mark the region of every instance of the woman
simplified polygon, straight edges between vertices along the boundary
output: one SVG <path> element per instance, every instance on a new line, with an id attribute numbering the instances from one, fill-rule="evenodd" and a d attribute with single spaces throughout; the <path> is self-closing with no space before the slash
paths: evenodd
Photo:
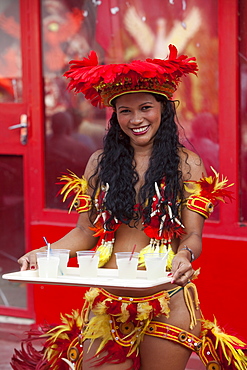
<path id="1" fill-rule="evenodd" d="M 79 179 L 73 174 L 62 177 L 64 199 L 72 192 L 75 196 L 73 203 L 80 214 L 77 226 L 62 239 L 53 244 L 52 248 L 69 248 L 73 257 L 78 250 L 94 248 L 97 240 L 97 249 L 100 253 L 100 267 L 116 268 L 115 252 L 136 250 L 139 254 L 140 268 L 144 268 L 144 253 L 156 251 L 169 251 L 168 267 L 172 281 L 144 291 L 121 290 L 115 287 L 107 290 L 95 288 L 86 293 L 84 307 L 82 311 L 82 332 L 68 343 L 67 358 L 62 359 L 67 363 L 73 363 L 76 369 L 105 369 L 184 370 L 192 350 L 198 353 L 205 364 L 212 363 L 217 369 L 230 359 L 230 363 L 244 364 L 237 369 L 246 369 L 246 359 L 242 351 L 232 348 L 230 356 L 227 348 L 225 359 L 214 351 L 211 345 L 214 341 L 205 339 L 208 333 L 221 341 L 213 332 L 216 325 L 204 322 L 203 332 L 204 340 L 199 338 L 202 331 L 198 297 L 195 286 L 191 281 L 197 275 L 192 266 L 192 261 L 200 256 L 202 245 L 202 232 L 204 220 L 210 215 L 217 200 L 232 195 L 225 189 L 227 180 L 219 181 L 219 176 L 206 178 L 204 165 L 198 156 L 185 148 L 179 142 L 177 126 L 175 122 L 175 104 L 171 99 L 183 75 L 197 72 L 197 66 L 193 58 L 178 57 L 176 48 L 170 45 L 170 54 L 167 60 L 155 60 L 137 61 L 123 65 L 98 66 L 97 56 L 93 52 L 81 62 L 75 62 L 65 75 L 71 79 L 70 87 L 81 93 L 95 105 L 111 106 L 113 110 L 108 132 L 104 142 L 104 149 L 93 154 L 88 162 L 83 179 Z M 49 362 L 49 368 L 61 368 L 62 360 L 57 358 L 66 356 L 55 347 L 67 329 L 62 330 L 61 326 L 48 332 L 46 358 Z M 36 251 L 28 253 L 18 260 L 23 269 L 36 268 Z M 239 341 L 239 348 L 245 348 L 245 344 Z M 83 345 L 83 357 L 80 351 Z"/>

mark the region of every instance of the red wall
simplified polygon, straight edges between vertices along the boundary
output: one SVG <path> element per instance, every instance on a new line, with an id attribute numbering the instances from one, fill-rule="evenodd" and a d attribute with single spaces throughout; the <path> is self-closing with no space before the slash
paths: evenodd
<path id="1" fill-rule="evenodd" d="M 247 324 L 244 314 L 246 306 L 246 301 L 245 297 L 246 291 L 246 273 L 247 241 L 204 238 L 203 243 L 203 252 L 199 260 L 194 264 L 201 267 L 201 273 L 197 283 L 202 310 L 205 318 L 212 320 L 216 317 L 220 325 L 225 328 L 241 335 L 246 338 Z"/>

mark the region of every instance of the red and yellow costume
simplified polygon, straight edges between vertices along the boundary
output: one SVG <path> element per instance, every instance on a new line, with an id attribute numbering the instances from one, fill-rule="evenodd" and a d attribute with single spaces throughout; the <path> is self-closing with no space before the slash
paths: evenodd
<path id="1" fill-rule="evenodd" d="M 74 310 L 72 315 L 62 316 L 63 324 L 46 331 L 43 335 L 46 339 L 42 356 L 33 369 L 66 369 L 69 363 L 74 370 L 81 369 L 83 354 L 83 342 L 88 338 L 92 343 L 97 339 L 102 339 L 95 355 L 95 365 L 99 366 L 106 362 L 118 364 L 129 358 L 133 360 L 133 369 L 138 370 L 140 367 L 139 346 L 145 334 L 177 342 L 198 354 L 207 369 L 226 370 L 247 370 L 247 345 L 236 337 L 227 334 L 214 323 L 201 319 L 202 328 L 200 337 L 167 323 L 156 321 L 159 316 L 163 315 L 168 318 L 170 310 L 169 302 L 173 295 L 182 290 L 191 320 L 190 329 L 194 328 L 197 323 L 195 311 L 199 309 L 199 302 L 196 287 L 191 281 L 185 287 L 179 287 L 166 291 L 161 291 L 150 296 L 137 298 L 116 296 L 102 289 L 94 288 L 89 290 L 85 295 L 85 303 L 81 314 Z M 231 198 L 231 193 L 227 188 L 227 178 L 220 179 L 216 171 L 214 176 L 204 177 L 197 181 L 189 181 L 184 184 L 186 190 L 190 195 L 183 203 L 191 210 L 199 213 L 205 217 L 209 217 L 218 200 L 224 201 L 226 197 Z M 174 223 L 165 233 L 160 232 L 160 224 L 156 227 L 143 225 L 148 235 L 153 228 L 150 244 L 141 251 L 139 264 L 143 266 L 143 257 L 144 253 L 157 250 L 164 251 L 164 247 L 169 250 L 170 257 L 168 269 L 174 255 L 170 243 L 171 237 L 181 235 L 183 227 L 179 220 L 173 220 L 171 210 L 167 209 L 167 223 L 164 228 Z M 89 211 L 93 205 L 91 199 L 87 194 L 87 183 L 84 178 L 79 179 L 75 174 L 71 173 L 60 178 L 64 185 L 61 192 L 65 200 L 70 194 L 74 195 L 70 208 L 75 207 L 79 213 Z M 104 265 L 109 259 L 111 255 L 114 241 L 114 231 L 120 226 L 116 219 L 116 226 L 110 234 L 103 229 L 103 221 L 107 216 L 107 212 L 104 208 L 104 200 L 107 187 L 103 187 L 99 192 L 96 200 L 98 212 L 96 220 L 97 226 L 95 236 L 101 235 L 97 247 L 101 251 L 100 266 Z M 154 218 L 158 216 L 158 205 L 162 198 L 162 189 L 165 185 L 162 183 L 153 199 L 152 213 Z M 18 361 L 16 357 L 12 365 L 14 369 L 19 369 L 16 365 Z M 150 224 L 157 225 L 157 219 L 153 219 Z M 90 311 L 95 315 L 90 319 L 88 319 Z M 100 360 L 96 359 L 98 354 L 103 354 Z M 21 351 L 19 355 L 20 359 L 25 351 Z M 32 367 L 22 367 L 27 369 Z"/>
<path id="2" fill-rule="evenodd" d="M 173 295 L 182 290 L 187 308 L 190 314 L 190 330 L 197 325 L 196 312 L 199 308 L 199 302 L 195 285 L 190 281 L 186 286 L 159 292 L 147 297 L 121 297 L 111 294 L 103 289 L 90 289 L 85 296 L 85 304 L 80 315 L 78 311 L 73 311 L 72 315 L 62 316 L 62 324 L 49 330 L 45 329 L 43 335 L 45 341 L 43 350 L 37 353 L 30 343 L 32 338 L 27 339 L 27 352 L 23 347 L 12 360 L 13 369 L 61 370 L 70 368 L 77 370 L 82 369 L 83 347 L 84 340 L 90 340 L 91 344 L 97 339 L 101 341 L 94 357 L 96 366 L 106 362 L 115 364 L 125 362 L 127 357 L 133 360 L 133 369 L 138 370 L 140 366 L 139 347 L 145 334 L 174 341 L 197 353 L 208 370 L 247 370 L 247 344 L 235 337 L 227 334 L 214 323 L 201 319 L 202 328 L 200 337 L 176 327 L 156 320 L 161 316 L 169 317 L 169 303 Z M 183 76 L 190 73 L 196 74 L 198 69 L 195 60 L 184 55 L 178 57 L 176 46 L 169 45 L 170 53 L 167 60 L 147 59 L 143 62 L 136 61 L 126 64 L 98 65 L 97 54 L 93 52 L 81 61 L 72 61 L 71 70 L 64 75 L 71 79 L 68 87 L 84 94 L 94 106 L 112 106 L 112 100 L 123 94 L 135 92 L 145 92 L 164 95 L 170 100 Z M 97 213 L 93 231 L 99 239 L 96 247 L 100 254 L 100 268 L 111 258 L 114 242 L 114 235 L 121 223 L 114 218 L 110 232 L 104 228 L 105 222 L 110 215 L 104 203 L 109 184 L 102 184 L 92 202 L 87 192 L 87 182 L 85 178 L 79 179 L 74 173 L 60 177 L 63 185 L 61 193 L 65 199 L 72 194 L 74 195 L 70 208 L 75 207 L 79 213 L 89 211 L 93 206 Z M 174 237 L 179 238 L 184 232 L 182 222 L 173 213 L 169 203 L 165 202 L 165 180 L 160 185 L 154 184 L 155 192 L 148 223 L 144 224 L 144 231 L 150 239 L 150 243 L 140 253 L 139 265 L 144 265 L 144 253 L 169 251 L 168 270 L 171 266 L 174 253 L 171 247 L 171 241 Z M 188 181 L 184 183 L 185 192 L 189 195 L 184 201 L 177 200 L 179 210 L 184 206 L 208 219 L 216 203 L 232 197 L 225 178 L 220 179 L 219 175 L 214 170 L 214 176 L 203 177 L 198 181 Z M 89 321 L 89 312 L 95 315 Z M 159 212 L 162 203 L 163 213 Z M 103 355 L 98 359 L 97 354 Z"/>

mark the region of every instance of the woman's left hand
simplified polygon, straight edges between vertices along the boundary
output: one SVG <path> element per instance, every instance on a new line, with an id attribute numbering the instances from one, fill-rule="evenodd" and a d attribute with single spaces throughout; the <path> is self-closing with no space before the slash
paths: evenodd
<path id="1" fill-rule="evenodd" d="M 184 253 L 178 252 L 173 259 L 171 272 L 172 274 L 172 280 L 171 282 L 178 285 L 185 286 L 190 280 L 193 276 L 195 271 L 194 270 L 191 263 L 190 262 Z"/>

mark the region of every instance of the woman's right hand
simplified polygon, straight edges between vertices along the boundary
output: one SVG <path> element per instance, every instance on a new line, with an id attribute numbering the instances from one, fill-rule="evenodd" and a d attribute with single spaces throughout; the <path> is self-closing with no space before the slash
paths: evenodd
<path id="1" fill-rule="evenodd" d="M 21 267 L 21 271 L 27 270 L 30 269 L 37 269 L 37 258 L 36 253 L 38 252 L 42 252 L 47 250 L 46 247 L 41 247 L 41 248 L 33 250 L 25 254 L 21 257 L 18 259 L 18 263 L 19 263 Z"/>

